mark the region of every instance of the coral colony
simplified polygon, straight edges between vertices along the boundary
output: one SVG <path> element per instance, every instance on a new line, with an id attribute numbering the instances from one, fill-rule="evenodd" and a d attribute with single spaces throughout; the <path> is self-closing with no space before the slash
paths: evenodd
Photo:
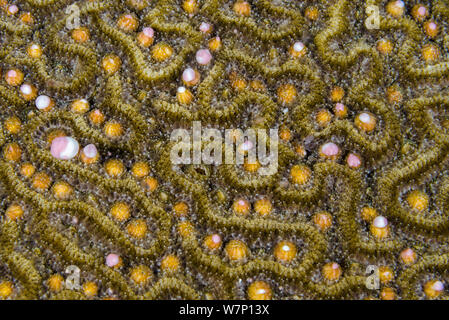
<path id="1" fill-rule="evenodd" d="M 442 0 L 314 0 L 310 1 L 214 0 L 0 0 L 0 195 L 0 299 L 448 299 L 449 244 L 447 238 L 449 222 L 449 94 L 446 82 L 449 71 L 449 2 Z M 185 309 L 185 314 L 209 311 Z"/>

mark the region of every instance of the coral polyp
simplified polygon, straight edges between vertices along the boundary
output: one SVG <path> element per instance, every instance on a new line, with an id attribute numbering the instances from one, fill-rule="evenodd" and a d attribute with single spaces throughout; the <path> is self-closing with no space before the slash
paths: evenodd
<path id="1" fill-rule="evenodd" d="M 446 85 L 449 72 L 449 3 L 444 0 L 316 0 L 310 1 L 268 0 L 0 0 L 0 299 L 448 299 L 449 277 L 449 90 Z M 222 134 L 228 129 L 242 163 L 172 163 L 172 134 L 177 128 L 190 131 L 197 120 L 204 129 L 216 129 Z M 245 129 L 277 129 L 279 141 L 266 140 L 278 149 L 275 173 L 262 175 L 265 162 L 248 160 L 256 145 L 244 139 Z M 370 27 L 367 7 L 377 7 L 379 25 Z M 69 270 L 79 270 L 79 288 L 68 285 Z M 367 286 L 368 269 L 380 278 L 377 290 Z M 67 13 L 75 7 L 78 16 Z M 199 149 L 207 149 L 203 139 Z"/>

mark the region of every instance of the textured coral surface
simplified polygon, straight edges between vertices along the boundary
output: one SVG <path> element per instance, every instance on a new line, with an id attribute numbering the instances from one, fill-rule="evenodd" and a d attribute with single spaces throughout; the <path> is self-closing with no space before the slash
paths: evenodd
<path id="1" fill-rule="evenodd" d="M 308 1 L 278 0 L 91 0 L 79 1 L 35 0 L 0 0 L 0 197 L 0 299 L 422 299 L 447 298 L 448 274 L 449 182 L 448 167 L 449 133 L 448 51 L 449 5 L 447 1 L 312 0 Z M 191 129 L 193 120 L 212 128 L 277 128 L 279 132 L 279 166 L 276 175 L 259 175 L 259 164 L 173 165 L 170 161 L 170 133 L 177 128 Z M 367 284 L 368 265 L 380 278 L 378 289 Z M 367 29 L 367 19 L 373 22 L 378 8 L 380 25 Z"/>

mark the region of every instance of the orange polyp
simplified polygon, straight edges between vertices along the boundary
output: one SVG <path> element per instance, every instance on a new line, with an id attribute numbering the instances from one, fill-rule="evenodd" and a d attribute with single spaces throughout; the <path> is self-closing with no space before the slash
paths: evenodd
<path id="1" fill-rule="evenodd" d="M 406 248 L 408 249 L 404 249 L 400 254 L 400 259 L 402 263 L 406 265 L 410 265 L 414 263 L 416 261 L 417 257 L 415 251 L 410 248 Z"/>
<path id="2" fill-rule="evenodd" d="M 27 54 L 32 58 L 40 58 L 42 55 L 42 48 L 40 45 L 36 44 L 31 44 L 27 49 Z"/>
<path id="3" fill-rule="evenodd" d="M 340 149 L 335 143 L 331 142 L 328 142 L 320 146 L 319 150 L 319 154 L 321 158 L 328 160 L 337 160 L 340 155 L 341 151 Z"/>
<path id="4" fill-rule="evenodd" d="M 9 15 L 15 15 L 18 11 L 19 10 L 17 6 L 13 4 L 11 5 L 7 5 L 6 8 L 6 13 Z"/>
<path id="5" fill-rule="evenodd" d="M 277 91 L 278 98 L 281 103 L 287 105 L 292 103 L 295 99 L 297 95 L 297 91 L 295 87 L 291 84 L 285 84 L 281 86 L 280 86 Z"/>
<path id="6" fill-rule="evenodd" d="M 306 156 L 307 154 L 307 152 L 304 146 L 300 144 L 298 144 L 297 146 L 296 144 L 295 150 L 296 154 L 300 157 L 302 158 Z"/>
<path id="7" fill-rule="evenodd" d="M 337 103 L 334 108 L 334 112 L 336 117 L 339 118 L 344 118 L 346 117 L 348 113 L 348 109 L 345 105 L 341 103 Z"/>
<path id="8" fill-rule="evenodd" d="M 182 86 L 177 89 L 177 95 L 176 93 L 177 100 L 180 104 L 184 104 L 186 105 L 190 104 L 193 100 L 193 94 L 186 88 Z"/>
<path id="9" fill-rule="evenodd" d="M 154 59 L 160 62 L 166 60 L 171 57 L 173 53 L 173 50 L 168 44 L 161 42 L 155 45 L 152 50 L 152 55 Z"/>
<path id="10" fill-rule="evenodd" d="M 188 204 L 185 202 L 178 202 L 178 203 L 174 205 L 173 210 L 176 216 L 181 217 L 185 216 L 188 214 L 189 210 Z"/>
<path id="11" fill-rule="evenodd" d="M 55 275 L 50 276 L 48 280 L 47 279 L 47 284 L 50 290 L 54 292 L 59 292 L 63 287 L 64 279 L 61 275 L 57 274 L 53 274 Z"/>
<path id="12" fill-rule="evenodd" d="M 332 225 L 332 217 L 330 213 L 324 211 L 318 213 L 313 216 L 313 221 L 318 228 L 322 231 L 327 231 Z"/>
<path id="13" fill-rule="evenodd" d="M 123 174 L 125 170 L 125 168 L 123 164 L 120 160 L 114 159 L 110 159 L 112 160 L 108 160 L 105 165 L 105 169 L 108 175 L 112 177 L 117 177 Z"/>
<path id="14" fill-rule="evenodd" d="M 256 91 L 263 92 L 266 90 L 266 87 L 264 83 L 260 80 L 259 80 L 255 79 L 257 80 L 252 80 L 250 83 L 250 87 L 254 90 Z"/>
<path id="15" fill-rule="evenodd" d="M 317 124 L 321 127 L 323 127 L 327 126 L 330 122 L 332 118 L 332 116 L 330 112 L 326 109 L 320 109 L 316 114 L 316 120 Z"/>
<path id="16" fill-rule="evenodd" d="M 416 4 L 412 9 L 412 16 L 418 21 L 422 22 L 427 17 L 429 13 L 428 8 L 424 5 L 420 4 Z"/>
<path id="17" fill-rule="evenodd" d="M 122 126 L 119 122 L 115 121 L 109 121 L 109 122 L 105 124 L 104 129 L 105 134 L 109 137 L 111 138 L 115 138 L 120 137 L 123 133 L 124 131 Z"/>
<path id="18" fill-rule="evenodd" d="M 429 201 L 429 197 L 423 192 L 419 190 L 414 190 L 408 194 L 406 199 L 409 206 L 414 210 L 421 212 L 427 209 Z"/>
<path id="19" fill-rule="evenodd" d="M 179 234 L 184 237 L 188 237 L 192 235 L 193 234 L 195 230 L 194 227 L 192 223 L 188 221 L 183 221 L 179 223 L 177 229 Z"/>
<path id="20" fill-rule="evenodd" d="M 251 207 L 249 202 L 245 199 L 243 199 L 241 198 L 234 201 L 232 208 L 233 210 L 236 214 L 244 216 L 249 214 L 250 210 Z"/>
<path id="21" fill-rule="evenodd" d="M 121 66 L 121 59 L 117 56 L 113 54 L 108 54 L 110 55 L 105 56 L 102 61 L 102 66 L 104 70 L 105 70 L 107 74 L 111 75 L 117 72 Z"/>
<path id="22" fill-rule="evenodd" d="M 259 214 L 261 216 L 268 216 L 272 211 L 272 205 L 269 199 L 258 199 L 254 204 L 254 208 L 255 212 Z"/>
<path id="23" fill-rule="evenodd" d="M 124 31 L 129 32 L 133 32 L 136 30 L 137 30 L 139 23 L 137 19 L 131 14 L 125 14 L 121 16 L 120 17 L 117 22 L 118 27 Z"/>
<path id="24" fill-rule="evenodd" d="M 22 22 L 27 24 L 29 25 L 34 23 L 34 19 L 30 12 L 24 12 L 26 13 L 22 13 L 19 18 Z"/>
<path id="25" fill-rule="evenodd" d="M 9 281 L 4 281 L 6 282 L 0 282 L 0 299 L 6 299 L 12 295 L 14 290 L 13 283 Z"/>
<path id="26" fill-rule="evenodd" d="M 22 151 L 20 147 L 17 143 L 9 143 L 4 147 L 4 151 L 3 155 L 5 160 L 16 162 L 20 160 L 22 153 Z"/>
<path id="27" fill-rule="evenodd" d="M 73 189 L 68 183 L 60 181 L 61 182 L 57 182 L 53 185 L 53 189 L 54 197 L 60 200 L 64 200 L 68 199 L 73 192 Z"/>
<path id="28" fill-rule="evenodd" d="M 308 6 L 305 11 L 305 15 L 308 19 L 313 20 L 317 20 L 319 16 L 319 11 L 317 7 L 313 6 Z"/>
<path id="29" fill-rule="evenodd" d="M 403 96 L 401 92 L 396 86 L 388 87 L 386 93 L 388 101 L 391 103 L 398 103 L 402 101 L 403 97 Z"/>
<path id="30" fill-rule="evenodd" d="M 88 297 L 94 297 L 98 292 L 98 285 L 94 282 L 86 282 L 83 286 L 83 290 L 84 294 Z"/>
<path id="31" fill-rule="evenodd" d="M 130 275 L 131 280 L 136 284 L 140 286 L 146 285 L 152 277 L 152 273 L 150 269 L 146 266 L 142 265 L 135 267 L 131 270 Z"/>
<path id="32" fill-rule="evenodd" d="M 84 27 L 80 27 L 80 28 L 73 29 L 72 32 L 71 37 L 72 35 L 72 39 L 80 43 L 83 43 L 89 40 L 90 36 L 90 33 L 88 29 Z"/>
<path id="33" fill-rule="evenodd" d="M 5 79 L 8 85 L 9 84 L 11 86 L 16 86 L 21 85 L 24 79 L 24 75 L 23 72 L 17 69 L 9 69 L 5 74 Z"/>
<path id="34" fill-rule="evenodd" d="M 376 238 L 381 239 L 388 237 L 389 233 L 389 229 L 388 227 L 382 228 L 378 228 L 373 225 L 371 225 L 370 230 L 371 232 Z"/>
<path id="35" fill-rule="evenodd" d="M 381 291 L 380 296 L 382 300 L 395 300 L 396 296 L 394 289 L 390 288 L 386 287 L 388 288 L 383 288 Z"/>
<path id="36" fill-rule="evenodd" d="M 394 273 L 393 269 L 387 266 L 380 266 L 379 269 L 379 278 L 381 283 L 385 284 L 392 281 L 394 278 Z"/>
<path id="37" fill-rule="evenodd" d="M 24 211 L 22 207 L 18 204 L 12 204 L 7 208 L 5 213 L 8 218 L 12 220 L 16 220 L 22 218 Z"/>
<path id="38" fill-rule="evenodd" d="M 336 263 L 334 262 L 332 263 L 328 263 L 325 265 L 324 266 L 322 270 L 322 274 L 324 278 L 330 281 L 335 281 L 339 279 L 342 273 L 341 267 Z"/>
<path id="39" fill-rule="evenodd" d="M 73 101 L 71 105 L 71 110 L 76 113 L 82 114 L 88 111 L 90 106 L 89 105 L 88 101 L 84 99 L 78 99 L 74 101 Z"/>
<path id="40" fill-rule="evenodd" d="M 148 31 L 146 31 L 147 29 L 144 30 L 137 35 L 137 39 L 140 45 L 144 47 L 148 47 L 152 45 L 154 41 L 154 36 L 150 36 Z"/>
<path id="41" fill-rule="evenodd" d="M 148 175 L 149 173 L 149 165 L 145 162 L 138 162 L 134 164 L 131 170 L 133 175 L 138 178 L 142 178 Z"/>
<path id="42" fill-rule="evenodd" d="M 374 219 L 371 224 L 370 229 L 371 232 L 376 238 L 381 239 L 388 237 L 389 235 L 390 228 L 388 220 L 384 217 L 379 215 L 375 218 Z"/>
<path id="43" fill-rule="evenodd" d="M 6 119 L 4 124 L 5 128 L 8 132 L 12 134 L 16 134 L 20 132 L 21 128 L 21 122 L 19 118 L 15 116 L 11 117 L 8 117 L 10 118 Z"/>
<path id="44" fill-rule="evenodd" d="M 183 8 L 185 12 L 191 15 L 196 13 L 197 11 L 198 13 L 198 4 L 196 0 L 185 0 L 183 3 Z"/>
<path id="45" fill-rule="evenodd" d="M 81 161 L 86 164 L 92 164 L 97 162 L 99 158 L 99 154 L 98 151 L 94 157 L 88 157 L 85 152 L 85 149 L 83 149 L 80 154 Z"/>
<path id="46" fill-rule="evenodd" d="M 386 9 L 387 13 L 396 18 L 398 18 L 402 16 L 404 12 L 404 2 L 401 0 L 394 0 L 392 1 L 391 1 L 387 4 Z"/>
<path id="47" fill-rule="evenodd" d="M 281 129 L 279 133 L 279 137 L 283 140 L 285 141 L 289 141 L 290 140 L 292 136 L 291 132 L 287 127 L 286 129 L 285 127 Z"/>
<path id="48" fill-rule="evenodd" d="M 217 51 L 221 48 L 222 44 L 220 37 L 215 37 L 211 39 L 210 38 L 208 45 L 210 50 L 213 51 Z"/>
<path id="49" fill-rule="evenodd" d="M 40 191 L 43 191 L 48 189 L 50 185 L 51 181 L 51 180 L 50 176 L 45 173 L 41 172 L 34 175 L 32 180 L 32 184 L 34 188 Z"/>
<path id="50" fill-rule="evenodd" d="M 260 162 L 256 160 L 256 162 L 254 163 L 249 163 L 248 160 L 245 159 L 243 166 L 244 170 L 248 172 L 254 173 L 258 172 L 258 171 L 261 166 Z"/>
<path id="51" fill-rule="evenodd" d="M 167 272 L 175 272 L 179 270 L 180 268 L 180 261 L 178 257 L 174 255 L 168 255 L 164 257 L 161 262 L 161 270 Z"/>
<path id="52" fill-rule="evenodd" d="M 200 81 L 201 77 L 200 73 L 196 70 L 191 68 L 186 68 L 188 69 L 185 69 L 182 75 L 182 80 L 185 86 L 195 86 Z"/>
<path id="53" fill-rule="evenodd" d="M 251 8 L 249 3 L 245 1 L 239 0 L 237 0 L 234 5 L 233 8 L 234 12 L 238 15 L 243 16 L 250 16 L 251 12 Z"/>
<path id="54" fill-rule="evenodd" d="M 439 56 L 439 50 L 436 46 L 431 44 L 426 44 L 422 49 L 422 55 L 423 59 L 427 62 L 433 62 L 437 60 Z"/>
<path id="55" fill-rule="evenodd" d="M 126 203 L 122 202 L 116 202 L 111 208 L 110 213 L 115 219 L 119 221 L 123 221 L 127 220 L 130 216 L 130 209 L 128 205 Z"/>
<path id="56" fill-rule="evenodd" d="M 306 54 L 307 50 L 307 49 L 303 43 L 298 41 L 299 42 L 296 42 L 292 45 L 290 46 L 289 51 L 290 56 L 294 58 L 298 58 L 303 56 Z"/>
<path id="57" fill-rule="evenodd" d="M 35 168 L 32 164 L 28 163 L 24 163 L 26 164 L 23 164 L 20 170 L 20 172 L 24 177 L 28 178 L 32 176 L 35 172 Z"/>
<path id="58" fill-rule="evenodd" d="M 222 241 L 221 237 L 217 234 L 212 234 L 207 236 L 206 236 L 204 240 L 204 246 L 210 250 L 216 250 L 220 248 L 222 243 Z"/>
<path id="59" fill-rule="evenodd" d="M 27 83 L 23 83 L 25 84 L 21 85 L 20 89 L 19 89 L 22 96 L 25 100 L 29 101 L 34 100 L 37 96 L 37 89 L 34 85 Z"/>
<path id="60" fill-rule="evenodd" d="M 359 114 L 355 118 L 354 122 L 357 127 L 361 130 L 366 132 L 370 132 L 374 130 L 376 127 L 377 122 L 376 117 L 372 114 L 368 112 L 363 112 Z"/>
<path id="61" fill-rule="evenodd" d="M 247 87 L 247 83 L 245 79 L 234 72 L 230 74 L 230 78 L 231 86 L 234 90 L 239 91 L 240 91 L 246 88 Z"/>
<path id="62" fill-rule="evenodd" d="M 433 38 L 437 36 L 438 35 L 439 29 L 438 25 L 433 21 L 426 21 L 423 26 L 426 34 L 431 38 Z"/>
<path id="63" fill-rule="evenodd" d="M 428 298 L 436 298 L 442 294 L 444 290 L 444 284 L 439 280 L 433 280 L 426 282 L 426 284 L 424 286 L 424 292 Z"/>
<path id="64" fill-rule="evenodd" d="M 158 185 L 158 180 L 153 177 L 146 177 L 143 181 L 145 187 L 151 192 L 152 192 L 156 189 Z"/>
<path id="65" fill-rule="evenodd" d="M 336 102 L 338 102 L 342 100 L 345 94 L 345 93 L 344 89 L 338 86 L 336 86 L 331 90 L 330 97 L 331 101 Z"/>
<path id="66" fill-rule="evenodd" d="M 94 109 L 89 115 L 89 119 L 93 125 L 99 125 L 103 123 L 105 118 L 103 113 L 98 109 Z"/>
<path id="67" fill-rule="evenodd" d="M 377 45 L 377 49 L 380 53 L 384 54 L 388 54 L 392 52 L 393 48 L 393 45 L 391 41 L 390 40 L 382 39 L 378 41 Z"/>
<path id="68" fill-rule="evenodd" d="M 361 211 L 361 216 L 364 221 L 368 222 L 372 222 L 377 215 L 378 215 L 376 209 L 371 207 L 363 207 Z"/>

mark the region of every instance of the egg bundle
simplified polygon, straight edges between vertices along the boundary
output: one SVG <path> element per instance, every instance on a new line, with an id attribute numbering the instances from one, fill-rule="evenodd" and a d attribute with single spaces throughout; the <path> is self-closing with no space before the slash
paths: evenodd
<path id="1" fill-rule="evenodd" d="M 449 295 L 449 158 L 449 93 L 446 85 L 449 72 L 449 2 L 441 0 L 346 1 L 232 0 L 95 0 L 73 1 L 39 0 L 0 0 L 0 299 L 447 299 Z M 272 175 L 260 175 L 262 163 L 248 161 L 248 151 L 256 146 L 246 141 L 235 148 L 245 156 L 243 164 L 175 164 L 171 162 L 172 132 L 178 128 L 191 130 L 194 121 L 223 132 L 233 127 L 232 138 L 237 142 L 246 129 L 278 129 L 278 170 Z M 379 22 L 372 28 L 367 28 L 366 19 Z"/>

